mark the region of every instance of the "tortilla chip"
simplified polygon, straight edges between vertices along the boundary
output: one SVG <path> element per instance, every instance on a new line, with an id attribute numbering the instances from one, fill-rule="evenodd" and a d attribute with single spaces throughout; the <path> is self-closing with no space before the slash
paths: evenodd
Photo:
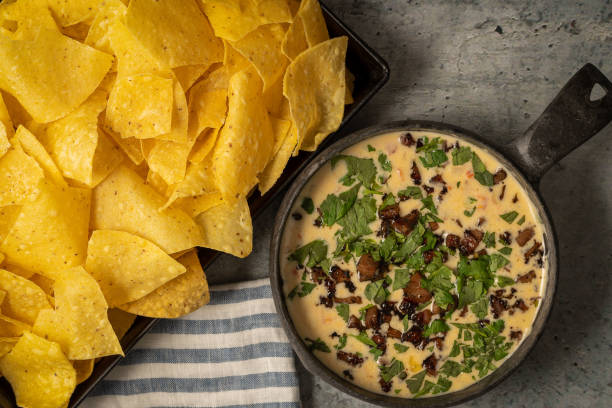
<path id="1" fill-rule="evenodd" d="M 93 18 L 96 10 L 101 0 L 72 0 L 68 1 L 64 0 L 47 0 L 50 8 L 60 25 L 64 27 L 72 25 Z"/>
<path id="2" fill-rule="evenodd" d="M 16 343 L 19 339 L 19 337 L 0 337 L 0 359 L 9 352 L 10 352 Z"/>
<path id="3" fill-rule="evenodd" d="M 31 41 L 13 40 L 0 36 L 0 86 L 16 97 L 36 122 L 45 123 L 61 118 L 79 106 L 93 92 L 104 77 L 111 66 L 112 57 L 51 30 L 39 29 L 38 35 Z"/>
<path id="4" fill-rule="evenodd" d="M 34 40 L 38 28 L 44 28 L 59 32 L 57 25 L 50 11 L 46 0 L 21 0 L 12 2 L 5 1 L 0 5 L 0 26 L 8 27 L 7 36 L 21 40 Z"/>
<path id="5" fill-rule="evenodd" d="M 345 88 L 345 59 L 348 37 L 338 37 L 316 45 L 299 55 L 288 67 L 284 79 L 283 93 L 289 101 L 292 119 L 296 125 L 298 137 L 298 148 L 303 150 L 314 151 L 323 140 L 341 124 L 344 112 Z"/>
<path id="6" fill-rule="evenodd" d="M 170 197 L 163 208 L 165 208 L 171 204 L 176 200 L 183 197 L 189 197 L 201 195 L 207 193 L 219 192 L 219 190 L 212 168 L 210 160 L 204 160 L 198 163 L 192 163 L 189 167 L 186 173 L 185 179 L 173 187 L 171 192 Z"/>
<path id="7" fill-rule="evenodd" d="M 11 385 L 15 394 L 17 405 L 24 407 L 56 408 L 67 404 L 76 385 L 76 373 L 71 363 L 66 357 L 57 343 L 44 339 L 26 331 L 9 353 L 0 360 L 0 370 Z"/>
<path id="8" fill-rule="evenodd" d="M 11 138 L 14 134 L 14 130 L 13 123 L 3 97 L 2 93 L 0 93 L 0 123 L 2 123 L 4 131 L 4 136 L 6 139 Z M 0 147 L 0 152 L 2 151 L 2 147 Z M 0 156 L 1 157 L 3 153 Z"/>
<path id="9" fill-rule="evenodd" d="M 210 21 L 216 36 L 231 41 L 238 41 L 252 31 L 265 24 L 291 22 L 292 18 L 290 10 L 286 0 L 270 0 L 264 1 L 242 0 L 199 0 L 202 5 L 204 12 Z"/>
<path id="10" fill-rule="evenodd" d="M 6 292 L 6 296 L 1 306 L 2 313 L 7 316 L 11 317 L 30 324 L 33 324 L 40 310 L 51 308 L 46 295 L 42 289 L 29 280 L 0 268 L 0 289 Z"/>
<path id="11" fill-rule="evenodd" d="M 42 167 L 47 176 L 57 184 L 58 186 L 67 187 L 68 185 L 57 166 L 47 151 L 36 137 L 26 128 L 20 125 L 16 133 L 16 137 L 24 151 L 36 160 L 38 164 Z"/>
<path id="12" fill-rule="evenodd" d="M 48 278 L 43 275 L 33 273 L 28 279 L 34 283 L 39 287 L 50 297 L 53 293 L 53 285 L 54 281 L 53 280 Z"/>
<path id="13" fill-rule="evenodd" d="M 125 312 L 117 308 L 113 308 L 108 310 L 108 318 L 118 338 L 122 339 L 128 331 L 134 322 L 137 316 L 133 314 Z"/>
<path id="14" fill-rule="evenodd" d="M 120 17 L 114 17 L 110 19 L 108 35 L 113 54 L 117 57 L 117 71 L 119 76 L 128 76 L 143 73 L 167 72 L 167 68 L 148 51 L 138 39 L 137 40 L 128 29 Z"/>
<path id="15" fill-rule="evenodd" d="M 281 175 L 287 163 L 295 149 L 297 142 L 297 133 L 295 128 L 291 127 L 291 131 L 287 130 L 282 138 L 279 148 L 272 159 L 267 165 L 260 177 L 259 185 L 259 189 L 262 195 L 266 193 L 276 182 Z"/>
<path id="16" fill-rule="evenodd" d="M 271 87 L 283 74 L 289 62 L 287 58 L 281 51 L 281 44 L 285 35 L 285 31 L 281 24 L 271 24 L 261 26 L 254 30 L 238 41 L 232 43 L 232 47 L 242 55 L 254 66 L 264 83 L 264 91 Z"/>
<path id="17" fill-rule="evenodd" d="M 88 187 L 92 188 L 96 186 L 110 174 L 123 160 L 123 156 L 121 153 L 120 148 L 111 141 L 104 132 L 99 132 L 98 137 L 98 141 L 94 155 L 92 167 L 92 180 Z"/>
<path id="18" fill-rule="evenodd" d="M 109 229 L 129 232 L 151 241 L 168 253 L 174 253 L 197 246 L 201 243 L 202 237 L 201 231 L 192 218 L 182 211 L 175 209 L 168 209 L 161 212 L 157 210 L 165 204 L 166 199 L 150 187 L 132 170 L 121 164 L 105 180 L 94 189 L 93 198 L 92 220 L 91 225 L 92 229 Z"/>
<path id="19" fill-rule="evenodd" d="M 86 272 L 82 267 L 78 266 L 58 272 L 54 285 L 55 301 L 55 310 L 47 310 L 40 312 L 33 329 L 34 333 L 59 343 L 69 359 L 74 360 L 82 360 L 117 354 L 123 355 L 121 347 L 107 317 L 107 305 L 102 292 L 93 277 Z"/>
<path id="20" fill-rule="evenodd" d="M 17 266 L 13 265 L 5 265 L 4 268 L 5 269 L 14 274 L 22 277 L 29 280 L 36 274 L 33 272 Z"/>
<path id="21" fill-rule="evenodd" d="M 76 374 L 76 383 L 79 384 L 83 382 L 89 378 L 92 374 L 95 361 L 95 359 L 89 359 L 85 360 L 72 360 L 71 362 L 75 370 Z"/>
<path id="22" fill-rule="evenodd" d="M 179 82 L 174 77 L 173 84 L 173 96 L 172 119 L 172 124 L 170 132 L 168 133 L 157 136 L 157 139 L 165 140 L 180 143 L 186 143 L 193 142 L 196 136 L 190 137 L 188 134 L 188 120 L 189 118 L 187 102 L 185 94 Z"/>
<path id="23" fill-rule="evenodd" d="M 147 162 L 151 170 L 158 174 L 166 184 L 171 185 L 181 182 L 184 178 L 189 154 L 193 146 L 193 142 L 183 143 L 177 143 L 172 141 L 160 140 L 156 140 L 147 158 Z"/>
<path id="24" fill-rule="evenodd" d="M 0 246 L 0 251 L 6 255 L 7 263 L 16 265 L 34 272 L 40 273 L 54 280 L 58 267 L 68 267 L 81 264 L 85 261 L 87 242 L 90 207 L 90 190 L 68 187 L 60 187 L 42 179 L 38 187 L 40 192 L 36 200 L 24 204 L 21 211 L 8 235 Z"/>
<path id="25" fill-rule="evenodd" d="M 190 163 L 199 163 L 205 159 L 213 149 L 219 133 L 220 129 L 205 129 L 200 135 L 197 139 L 190 153 L 189 158 Z"/>
<path id="26" fill-rule="evenodd" d="M 97 230 L 92 233 L 89 243 L 85 268 L 97 281 L 110 307 L 134 301 L 146 295 L 165 283 L 185 272 L 185 268 L 153 243 L 130 233 L 120 231 L 104 230 Z"/>
<path id="27" fill-rule="evenodd" d="M 282 47 L 283 53 L 293 60 L 300 54 L 307 49 L 319 43 L 329 40 L 329 36 L 324 18 L 318 0 L 302 0 L 299 9 L 283 40 Z"/>
<path id="28" fill-rule="evenodd" d="M 173 79 L 151 74 L 139 74 L 125 77 L 119 76 L 109 96 L 106 114 L 106 124 L 114 131 L 120 134 L 123 139 L 133 137 L 137 139 L 153 138 L 171 131 L 172 123 L 173 93 Z"/>
<path id="29" fill-rule="evenodd" d="M 210 298 L 206 277 L 198 259 L 197 250 L 193 249 L 177 260 L 186 267 L 187 272 L 168 282 L 143 298 L 133 302 L 120 306 L 120 308 L 131 313 L 150 317 L 163 318 L 174 318 L 182 316 L 198 309 L 209 302 Z"/>
<path id="30" fill-rule="evenodd" d="M 124 17 L 127 13 L 127 6 L 120 0 L 104 0 L 100 5 L 94 19 L 93 20 L 84 43 L 108 54 L 113 54 L 113 49 L 111 45 L 111 36 L 110 32 L 115 22 Z"/>
<path id="31" fill-rule="evenodd" d="M 242 198 L 231 204 L 225 203 L 214 207 L 196 217 L 196 221 L 202 228 L 204 238 L 202 246 L 234 255 L 243 258 L 250 254 L 252 250 L 252 224 L 249 207 L 246 198 Z"/>
<path id="32" fill-rule="evenodd" d="M 213 31 L 207 19 L 201 12 L 194 0 L 131 0 L 126 17 L 126 24 L 131 33 L 146 47 L 153 56 L 171 68 L 189 65 L 208 65 L 221 60 L 223 52 L 221 41 L 213 35 Z"/>
<path id="33" fill-rule="evenodd" d="M 16 319 L 0 314 L 0 337 L 17 337 L 22 335 L 26 331 L 31 330 L 31 326 L 26 323 Z M 42 310 L 47 310 L 46 308 Z"/>
<path id="34" fill-rule="evenodd" d="M 5 126 L 1 121 L 0 124 L 0 158 L 8 151 L 11 146 L 11 145 L 8 139 L 7 131 Z"/>
<path id="35" fill-rule="evenodd" d="M 0 159 L 0 207 L 4 206 L 21 204 L 37 195 L 38 191 L 37 187 L 39 182 L 44 176 L 43 170 L 34 159 L 26 154 L 19 145 L 4 154 Z"/>
<path id="36" fill-rule="evenodd" d="M 210 65 L 197 64 L 199 65 L 190 65 L 174 68 L 173 71 L 180 84 L 182 89 L 186 91 L 190 89 L 193 84 L 209 69 Z"/>
<path id="37" fill-rule="evenodd" d="M 279 116 L 282 108 L 283 103 L 286 99 L 283 95 L 283 77 L 281 76 L 263 93 L 263 97 L 266 109 L 270 115 L 274 115 Z"/>
<path id="38" fill-rule="evenodd" d="M 211 208 L 223 203 L 223 199 L 221 193 L 217 192 L 208 192 L 200 195 L 180 198 L 172 203 L 173 206 L 181 209 L 191 216 L 195 217 Z"/>
<path id="39" fill-rule="evenodd" d="M 245 197 L 251 189 L 257 182 L 257 176 L 264 168 L 271 156 L 274 143 L 274 137 L 268 115 L 263 102 L 262 93 L 262 84 L 257 74 L 251 71 L 240 71 L 230 78 L 228 113 L 225 125 L 219 134 L 219 138 L 213 151 L 213 172 L 217 181 L 218 187 L 224 198 L 228 203 L 234 202 L 241 197 Z"/>
<path id="40" fill-rule="evenodd" d="M 168 185 L 158 174 L 151 170 L 149 170 L 147 174 L 146 180 L 146 184 L 150 186 L 157 192 L 161 195 L 167 197 L 169 193 L 170 188 Z"/>
<path id="41" fill-rule="evenodd" d="M 107 127 L 103 127 L 98 130 L 103 131 L 106 135 L 110 136 L 113 140 L 121 149 L 135 165 L 139 165 L 143 162 L 144 158 L 141 148 L 140 141 L 134 138 L 123 138 L 118 134 L 111 129 Z"/>

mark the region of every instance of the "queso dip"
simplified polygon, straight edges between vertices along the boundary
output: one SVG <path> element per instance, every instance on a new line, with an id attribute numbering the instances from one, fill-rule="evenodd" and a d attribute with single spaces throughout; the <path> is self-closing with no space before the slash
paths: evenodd
<path id="1" fill-rule="evenodd" d="M 298 333 L 315 356 L 340 376 L 365 389 L 378 393 L 410 398 L 424 397 L 463 389 L 492 372 L 510 356 L 530 331 L 539 303 L 546 277 L 543 229 L 534 207 L 517 181 L 491 154 L 465 141 L 432 132 L 415 131 L 380 135 L 354 145 L 322 167 L 307 184 L 296 201 L 285 227 L 281 247 L 281 267 L 286 304 Z"/>

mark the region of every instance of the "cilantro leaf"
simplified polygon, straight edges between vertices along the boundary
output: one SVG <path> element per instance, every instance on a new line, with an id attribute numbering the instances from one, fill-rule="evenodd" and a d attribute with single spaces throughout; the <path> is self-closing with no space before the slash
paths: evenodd
<path id="1" fill-rule="evenodd" d="M 459 297 L 458 306 L 458 310 L 469 304 L 473 303 L 482 296 L 484 292 L 483 283 L 477 280 L 472 280 L 470 279 L 465 282 L 460 291 L 458 291 Z"/>
<path id="2" fill-rule="evenodd" d="M 476 206 L 474 206 L 470 211 L 466 210 L 464 210 L 464 215 L 468 217 L 471 217 L 474 213 L 476 210 Z"/>
<path id="3" fill-rule="evenodd" d="M 426 374 L 426 370 L 423 370 L 406 380 L 406 384 L 408 388 L 412 394 L 417 394 L 422 385 Z"/>
<path id="4" fill-rule="evenodd" d="M 450 354 L 449 352 L 449 357 L 455 357 L 459 355 L 460 351 L 459 344 L 457 340 L 455 340 L 452 347 Z"/>
<path id="5" fill-rule="evenodd" d="M 392 288 L 393 291 L 406 287 L 412 275 L 412 272 L 408 269 L 396 269 L 395 272 Z"/>
<path id="6" fill-rule="evenodd" d="M 349 335 L 362 343 L 372 347 L 377 347 L 377 345 L 373 340 L 369 338 L 366 332 L 361 332 L 357 335 L 349 334 Z"/>
<path id="7" fill-rule="evenodd" d="M 307 345 L 308 350 L 312 352 L 312 351 L 316 350 L 328 353 L 331 352 L 330 348 L 319 338 L 318 337 L 315 341 L 309 338 L 305 338 L 304 340 Z"/>
<path id="8" fill-rule="evenodd" d="M 493 186 L 494 184 L 493 176 L 486 168 L 484 164 L 477 154 L 473 152 L 472 159 L 472 165 L 475 179 L 482 185 L 487 186 Z"/>
<path id="9" fill-rule="evenodd" d="M 386 171 L 390 171 L 392 170 L 392 166 L 390 161 L 388 159 L 386 154 L 382 153 L 380 153 L 378 157 L 378 161 L 381 166 L 382 169 Z"/>
<path id="10" fill-rule="evenodd" d="M 438 146 L 440 143 L 440 138 L 436 137 L 430 140 L 426 135 L 422 140 L 423 144 L 422 146 L 417 148 L 416 151 L 419 152 L 425 152 L 432 151 L 438 148 Z"/>
<path id="11" fill-rule="evenodd" d="M 379 248 L 380 258 L 386 262 L 390 260 L 393 252 L 397 245 L 397 240 L 394 234 L 389 234 L 382 242 Z"/>
<path id="12" fill-rule="evenodd" d="M 354 238 L 369 234 L 372 232 L 368 225 L 372 221 L 376 220 L 376 200 L 371 197 L 363 197 L 356 200 L 354 204 L 343 217 L 336 222 L 343 227 L 341 234 L 343 237 Z"/>
<path id="13" fill-rule="evenodd" d="M 510 255 L 512 252 L 512 248 L 508 247 L 504 247 L 497 251 L 504 255 Z"/>
<path id="14" fill-rule="evenodd" d="M 313 200 L 309 197 L 304 197 L 301 204 L 301 208 L 308 214 L 312 214 L 314 210 L 314 205 Z"/>
<path id="15" fill-rule="evenodd" d="M 406 352 L 409 348 L 408 346 L 405 346 L 399 343 L 396 343 L 395 342 L 394 347 L 398 353 L 402 353 Z"/>
<path id="16" fill-rule="evenodd" d="M 440 289 L 435 289 L 434 292 L 434 296 L 436 304 L 442 308 L 446 308 L 450 305 L 454 303 L 454 299 L 450 292 Z"/>
<path id="17" fill-rule="evenodd" d="M 374 190 L 379 186 L 375 186 L 375 180 L 377 172 L 376 167 L 373 160 L 369 158 L 360 158 L 348 155 L 339 155 L 331 159 L 331 164 L 332 170 L 341 159 L 347 164 L 347 174 L 340 179 L 344 185 L 351 185 L 357 178 L 367 189 Z"/>
<path id="18" fill-rule="evenodd" d="M 296 261 L 300 265 L 304 265 L 308 267 L 312 267 L 317 265 L 327 257 L 327 253 L 328 249 L 327 244 L 322 240 L 318 239 L 311 242 L 297 249 L 289 255 L 288 260 Z"/>
<path id="19" fill-rule="evenodd" d="M 404 331 L 406 331 L 410 328 L 411 324 L 410 316 L 406 315 L 405 315 L 402 320 L 402 324 L 403 324 Z"/>
<path id="20" fill-rule="evenodd" d="M 389 206 L 396 204 L 396 201 L 394 195 L 390 193 L 391 194 L 386 194 L 383 198 L 380 208 L 380 210 L 382 210 Z"/>
<path id="21" fill-rule="evenodd" d="M 484 296 L 470 306 L 470 310 L 480 319 L 484 319 L 487 315 L 488 311 L 488 305 L 486 296 Z"/>
<path id="22" fill-rule="evenodd" d="M 452 165 L 456 166 L 464 164 L 472 159 L 472 152 L 470 148 L 466 146 L 463 146 L 453 149 L 452 154 Z"/>
<path id="23" fill-rule="evenodd" d="M 455 361 L 451 360 L 447 360 L 440 368 L 440 373 L 447 376 L 452 377 L 456 377 L 462 373 L 463 372 L 463 368 L 461 364 Z"/>
<path id="24" fill-rule="evenodd" d="M 404 371 L 404 365 L 401 361 L 394 358 L 391 362 L 391 364 L 387 366 L 379 366 L 380 371 L 380 375 L 384 382 L 388 382 L 392 380 L 392 378 Z"/>
<path id="25" fill-rule="evenodd" d="M 485 232 L 485 234 L 483 239 L 484 245 L 485 243 L 486 248 L 495 248 L 496 244 L 495 239 L 495 233 L 493 232 Z"/>
<path id="26" fill-rule="evenodd" d="M 345 303 L 344 303 L 337 305 L 335 308 L 338 313 L 343 319 L 347 323 L 349 319 L 349 305 Z"/>
<path id="27" fill-rule="evenodd" d="M 423 234 L 425 233 L 425 229 L 421 223 L 417 223 L 412 231 L 398 250 L 394 253 L 392 257 L 394 262 L 398 263 L 402 263 L 422 244 L 423 240 Z"/>
<path id="28" fill-rule="evenodd" d="M 442 332 L 446 332 L 451 329 L 450 328 L 444 321 L 445 320 L 437 319 L 433 321 L 424 329 L 423 333 L 423 337 L 428 337 L 434 334 Z"/>
<path id="29" fill-rule="evenodd" d="M 388 277 L 374 282 L 369 283 L 366 287 L 364 293 L 367 299 L 379 304 L 383 303 L 389 295 L 390 293 L 383 285 Z"/>
<path id="30" fill-rule="evenodd" d="M 409 186 L 404 189 L 399 191 L 398 194 L 399 197 L 411 198 L 418 199 L 422 199 L 423 197 L 420 187 L 416 186 Z"/>
<path id="31" fill-rule="evenodd" d="M 321 204 L 320 207 L 322 214 L 322 219 L 325 225 L 331 226 L 345 215 L 354 204 L 357 198 L 358 192 L 361 185 L 357 183 L 357 185 L 348 190 L 341 193 L 337 196 L 333 194 L 329 194 Z"/>
<path id="32" fill-rule="evenodd" d="M 503 287 L 512 285 L 515 283 L 514 279 L 505 276 L 497 275 L 496 276 L 496 283 L 498 287 Z"/>
<path id="33" fill-rule="evenodd" d="M 515 211 L 511 211 L 500 215 L 501 218 L 509 224 L 513 224 L 512 223 L 516 218 L 518 215 L 519 214 Z"/>
<path id="34" fill-rule="evenodd" d="M 489 268 L 492 273 L 496 272 L 499 269 L 503 267 L 509 263 L 509 260 L 502 255 L 500 254 L 494 254 L 490 255 L 490 261 Z"/>
<path id="35" fill-rule="evenodd" d="M 434 150 L 425 152 L 424 156 L 419 156 L 419 158 L 424 167 L 428 168 L 437 167 L 444 163 L 448 161 L 448 157 L 444 151 L 440 149 L 436 149 Z"/>
<path id="36" fill-rule="evenodd" d="M 340 350 L 344 348 L 346 346 L 347 342 L 347 336 L 348 335 L 344 334 L 339 338 L 339 343 L 333 347 L 336 348 L 334 349 Z"/>
<path id="37" fill-rule="evenodd" d="M 288 295 L 288 299 L 292 299 L 297 295 L 300 297 L 304 297 L 311 293 L 314 288 L 316 287 L 316 283 L 306 282 L 300 282 L 297 286 L 293 288 L 291 292 Z"/>
<path id="38" fill-rule="evenodd" d="M 372 152 L 376 150 L 372 145 L 368 144 L 367 146 L 368 152 Z"/>
<path id="39" fill-rule="evenodd" d="M 522 225 L 525 221 L 525 215 L 523 215 L 517 222 L 518 225 Z"/>
<path id="40" fill-rule="evenodd" d="M 433 196 L 429 195 L 425 198 L 420 200 L 423 204 L 423 206 L 420 210 L 427 209 L 432 213 L 435 214 L 438 214 L 437 210 L 433 201 Z"/>

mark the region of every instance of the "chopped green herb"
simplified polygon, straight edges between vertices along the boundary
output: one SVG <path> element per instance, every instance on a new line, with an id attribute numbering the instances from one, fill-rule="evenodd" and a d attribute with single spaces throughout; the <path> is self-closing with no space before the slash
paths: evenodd
<path id="1" fill-rule="evenodd" d="M 308 267 L 312 267 L 317 265 L 327 257 L 327 253 L 328 249 L 327 244 L 322 240 L 318 239 L 311 242 L 295 250 L 287 259 L 295 261 L 300 265 L 304 265 Z"/>
<path id="2" fill-rule="evenodd" d="M 421 200 L 423 204 L 423 206 L 420 210 L 427 209 L 432 213 L 435 214 L 438 214 L 437 210 L 433 201 L 433 197 L 429 194 L 426 198 L 422 199 Z"/>
<path id="3" fill-rule="evenodd" d="M 487 298 L 483 296 L 479 300 L 474 303 L 470 305 L 470 309 L 479 319 L 483 319 L 487 316 L 488 310 L 488 305 Z"/>
<path id="4" fill-rule="evenodd" d="M 518 225 L 522 225 L 525 221 L 525 215 L 523 215 L 517 222 Z"/>
<path id="5" fill-rule="evenodd" d="M 512 252 L 512 248 L 508 247 L 502 247 L 498 252 L 502 253 L 502 254 L 507 256 L 511 254 Z"/>
<path id="6" fill-rule="evenodd" d="M 387 155 L 383 153 L 380 153 L 378 157 L 378 161 L 381 166 L 382 169 L 386 171 L 390 171 L 392 170 L 392 166 L 391 163 L 387 157 Z"/>
<path id="7" fill-rule="evenodd" d="M 421 140 L 423 144 L 421 147 L 417 147 L 416 151 L 419 152 L 424 152 L 431 151 L 437 149 L 439 144 L 440 144 L 440 138 L 436 137 L 430 140 L 426 135 L 422 140 Z"/>
<path id="8" fill-rule="evenodd" d="M 394 389 L 394 393 L 397 394 L 399 394 L 401 391 L 401 389 Z"/>
<path id="9" fill-rule="evenodd" d="M 473 197 L 468 197 L 468 198 L 471 204 L 472 203 L 479 201 L 475 198 Z"/>
<path id="10" fill-rule="evenodd" d="M 447 360 L 440 368 L 440 373 L 449 377 L 456 377 L 459 375 L 463 372 L 463 368 L 461 364 L 455 361 L 451 360 Z"/>
<path id="11" fill-rule="evenodd" d="M 425 309 L 430 305 L 431 305 L 432 301 L 430 299 L 428 302 L 420 304 L 421 305 L 417 306 L 416 311 L 421 311 Z"/>
<path id="12" fill-rule="evenodd" d="M 422 385 L 426 374 L 426 370 L 423 370 L 406 380 L 406 384 L 409 390 L 412 394 L 417 394 Z"/>
<path id="13" fill-rule="evenodd" d="M 390 293 L 383 284 L 386 280 L 391 278 L 387 277 L 386 278 L 373 282 L 369 283 L 366 287 L 364 293 L 367 299 L 379 304 L 383 303 L 389 295 Z"/>
<path id="14" fill-rule="evenodd" d="M 391 362 L 391 364 L 387 366 L 379 366 L 380 374 L 381 378 L 386 382 L 390 382 L 394 377 L 404 371 L 404 365 L 401 361 L 394 358 Z"/>
<path id="15" fill-rule="evenodd" d="M 459 344 L 457 340 L 455 340 L 452 347 L 450 354 L 449 352 L 449 357 L 455 357 L 459 355 L 460 351 Z M 459 337 L 460 339 L 460 336 Z"/>
<path id="16" fill-rule="evenodd" d="M 368 225 L 377 218 L 376 213 L 376 200 L 371 197 L 363 197 L 356 200 L 353 206 L 349 210 L 346 215 L 337 221 L 343 228 L 340 233 L 343 237 L 353 239 L 361 236 L 370 234 L 372 232 Z"/>
<path id="17" fill-rule="evenodd" d="M 361 185 L 358 184 L 350 189 L 341 193 L 337 196 L 333 194 L 329 194 L 321 204 L 320 209 L 322 213 L 322 219 L 324 224 L 330 226 L 332 225 L 344 216 L 352 207 L 356 201 L 359 189 Z"/>
<path id="18" fill-rule="evenodd" d="M 333 347 L 336 348 L 334 349 L 340 350 L 344 348 L 346 346 L 347 342 L 347 336 L 348 335 L 344 334 L 339 338 L 339 343 Z"/>
<path id="19" fill-rule="evenodd" d="M 515 283 L 514 279 L 507 277 L 499 275 L 496 275 L 496 282 L 498 287 L 504 287 L 513 285 Z"/>
<path id="20" fill-rule="evenodd" d="M 464 164 L 472 159 L 472 152 L 470 148 L 466 146 L 462 147 L 464 146 L 453 149 L 452 154 L 452 164 L 456 166 Z"/>
<path id="21" fill-rule="evenodd" d="M 419 158 L 424 167 L 428 168 L 437 167 L 441 166 L 444 163 L 448 161 L 448 157 L 444 151 L 440 149 L 436 149 L 434 150 L 425 152 L 424 156 L 419 156 Z"/>
<path id="22" fill-rule="evenodd" d="M 345 303 L 344 303 L 337 305 L 335 308 L 338 313 L 343 319 L 347 323 L 349 319 L 349 305 Z"/>
<path id="23" fill-rule="evenodd" d="M 397 193 L 399 197 L 403 197 L 417 199 L 422 199 L 423 197 L 420 187 L 416 186 L 409 186 L 404 189 L 405 190 L 401 190 Z"/>
<path id="24" fill-rule="evenodd" d="M 500 254 L 491 254 L 490 257 L 490 262 L 489 267 L 491 272 L 493 273 L 497 271 L 498 269 L 502 268 L 509 263 L 509 260 L 502 255 Z"/>
<path id="25" fill-rule="evenodd" d="M 331 167 L 334 168 L 338 161 L 343 160 L 347 166 L 347 173 L 339 180 L 345 185 L 349 186 L 353 184 L 358 179 L 365 187 L 371 190 L 376 190 L 378 187 L 375 182 L 376 174 L 377 174 L 376 167 L 372 159 L 360 158 L 348 155 L 338 155 L 331 160 Z"/>
<path id="26" fill-rule="evenodd" d="M 461 183 L 461 181 L 457 181 L 456 186 L 458 189 L 460 187 Z"/>
<path id="27" fill-rule="evenodd" d="M 354 335 L 350 334 L 348 335 L 356 339 L 362 343 L 372 347 L 377 347 L 377 345 L 374 341 L 369 338 L 366 332 L 360 332 L 360 334 L 358 335 Z"/>
<path id="28" fill-rule="evenodd" d="M 485 234 L 483 238 L 483 242 L 485 243 L 486 248 L 495 248 L 496 244 L 495 239 L 495 233 L 493 232 L 485 232 Z"/>
<path id="29" fill-rule="evenodd" d="M 401 263 L 406 262 L 406 259 L 422 244 L 423 240 L 423 235 L 425 232 L 425 227 L 419 222 L 408 236 L 404 242 L 396 252 L 392 256 L 394 263 Z"/>
<path id="30" fill-rule="evenodd" d="M 371 152 L 375 151 L 376 150 L 372 145 L 368 144 L 367 147 L 368 151 Z"/>
<path id="31" fill-rule="evenodd" d="M 402 324 L 403 324 L 404 331 L 406 331 L 410 328 L 411 324 L 411 321 L 408 315 L 405 315 L 402 320 Z"/>
<path id="32" fill-rule="evenodd" d="M 375 307 L 375 305 L 371 304 L 369 304 L 359 309 L 359 319 L 363 321 L 365 318 L 365 314 L 368 308 Z"/>
<path id="33" fill-rule="evenodd" d="M 395 272 L 392 288 L 393 291 L 406 287 L 412 275 L 412 272 L 408 269 L 396 269 Z"/>
<path id="34" fill-rule="evenodd" d="M 484 164 L 481 160 L 477 155 L 478 154 L 473 153 L 472 160 L 472 165 L 475 179 L 482 185 L 487 186 L 493 186 L 494 183 L 493 176 L 490 172 L 488 172 Z"/>
<path id="35" fill-rule="evenodd" d="M 380 258 L 386 262 L 390 260 L 394 250 L 397 245 L 397 240 L 394 234 L 389 234 L 382 242 L 379 249 Z"/>
<path id="36" fill-rule="evenodd" d="M 301 204 L 301 208 L 308 214 L 312 214 L 314 210 L 314 204 L 311 198 L 309 197 L 304 197 Z"/>
<path id="37" fill-rule="evenodd" d="M 288 299 L 292 299 L 297 295 L 300 297 L 304 297 L 311 293 L 314 288 L 316 287 L 316 283 L 304 282 L 300 282 L 297 286 L 293 288 L 291 292 L 288 295 Z"/>
<path id="38" fill-rule="evenodd" d="M 519 214 L 515 211 L 510 211 L 512 212 L 505 213 L 500 215 L 501 218 L 509 224 L 513 224 L 512 223 L 516 218 L 518 215 Z"/>
<path id="39" fill-rule="evenodd" d="M 315 341 L 309 338 L 305 338 L 304 340 L 307 344 L 307 346 L 308 350 L 312 352 L 312 351 L 316 350 L 328 353 L 331 352 L 330 348 L 319 338 L 318 337 Z"/>
<path id="40" fill-rule="evenodd" d="M 425 329 L 423 332 L 423 337 L 428 337 L 434 334 L 442 332 L 446 332 L 451 329 L 450 328 L 444 321 L 440 319 L 435 319 L 437 320 L 432 321 Z"/>
<path id="41" fill-rule="evenodd" d="M 380 209 L 381 210 L 385 209 L 385 208 L 396 204 L 396 202 L 395 198 L 393 194 L 389 193 L 384 196 L 381 204 Z"/>
<path id="42" fill-rule="evenodd" d="M 405 346 L 399 343 L 396 343 L 395 342 L 394 347 L 398 353 L 402 353 L 406 352 L 409 348 L 408 346 Z"/>
<path id="43" fill-rule="evenodd" d="M 466 210 L 464 210 L 464 215 L 468 217 L 471 217 L 474 213 L 476 210 L 476 206 L 474 206 L 470 211 Z"/>

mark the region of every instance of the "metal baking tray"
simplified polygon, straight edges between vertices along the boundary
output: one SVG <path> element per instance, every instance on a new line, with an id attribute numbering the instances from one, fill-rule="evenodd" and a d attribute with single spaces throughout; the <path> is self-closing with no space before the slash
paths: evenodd
<path id="1" fill-rule="evenodd" d="M 344 118 L 339 130 L 343 128 L 355 115 L 381 88 L 388 80 L 390 71 L 386 62 L 325 6 L 321 4 L 330 37 L 346 36 L 349 38 L 346 63 L 348 68 L 355 77 L 353 96 L 354 103 L 346 106 Z M 280 192 L 284 191 L 287 186 L 315 156 L 317 152 L 301 152 L 298 156 L 291 158 L 276 185 L 263 196 L 256 192 L 249 198 L 252 216 L 255 217 L 263 211 Z M 69 408 L 77 407 L 86 397 L 91 390 L 103 379 L 123 357 L 117 356 L 109 356 L 101 359 L 97 362 L 89 379 L 77 386 L 69 404 Z M 126 334 L 121 340 L 121 344 L 126 355 L 133 348 L 140 338 L 144 336 L 155 323 L 157 319 L 139 316 Z M 16 408 L 15 399 L 10 386 L 3 377 L 0 381 L 0 407 L 5 408 Z M 206 249 L 199 249 L 199 258 L 205 270 L 221 253 Z M 321 150 L 335 141 L 340 137 L 339 131 L 327 137 L 320 147 Z"/>

